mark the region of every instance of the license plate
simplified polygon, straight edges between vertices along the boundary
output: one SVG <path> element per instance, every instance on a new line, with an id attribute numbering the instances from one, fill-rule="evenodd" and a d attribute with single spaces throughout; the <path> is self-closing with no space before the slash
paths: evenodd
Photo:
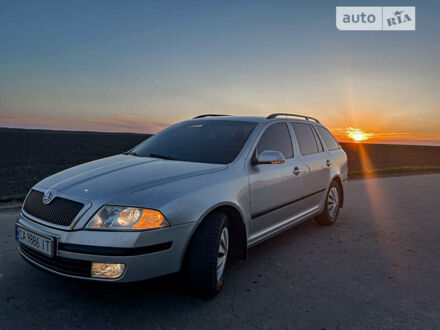
<path id="1" fill-rule="evenodd" d="M 16 227 L 16 238 L 20 243 L 49 257 L 53 257 L 54 253 L 54 238 L 52 237 L 40 234 L 18 225 Z"/>

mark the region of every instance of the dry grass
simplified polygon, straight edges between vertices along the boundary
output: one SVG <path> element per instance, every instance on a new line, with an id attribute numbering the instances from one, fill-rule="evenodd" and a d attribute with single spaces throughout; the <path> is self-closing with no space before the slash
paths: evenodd
<path id="1" fill-rule="evenodd" d="M 28 193 L 24 193 L 22 194 L 17 194 L 6 196 L 4 196 L 0 197 L 0 202 L 7 202 L 22 201 L 24 200 L 27 194 Z"/>

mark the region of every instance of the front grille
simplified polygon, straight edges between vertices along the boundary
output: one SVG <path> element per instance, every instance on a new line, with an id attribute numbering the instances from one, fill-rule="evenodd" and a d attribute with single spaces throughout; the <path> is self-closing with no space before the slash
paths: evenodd
<path id="1" fill-rule="evenodd" d="M 91 277 L 91 261 L 78 260 L 70 259 L 56 256 L 52 258 L 48 257 L 36 252 L 31 249 L 21 245 L 20 250 L 24 255 L 33 261 L 47 268 L 64 274 L 76 276 L 87 277 Z"/>
<path id="2" fill-rule="evenodd" d="M 55 197 L 49 204 L 44 204 L 42 200 L 43 196 L 42 192 L 33 189 L 26 200 L 24 207 L 23 206 L 24 211 L 33 216 L 40 219 L 57 225 L 66 226 L 70 226 L 73 221 L 79 212 L 84 206 L 84 204 L 63 198 L 59 197 Z"/>

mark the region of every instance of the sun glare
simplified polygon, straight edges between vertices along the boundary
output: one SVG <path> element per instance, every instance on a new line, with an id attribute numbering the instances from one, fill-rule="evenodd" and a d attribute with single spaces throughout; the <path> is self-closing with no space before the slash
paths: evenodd
<path id="1" fill-rule="evenodd" d="M 365 135 L 361 133 L 354 133 L 356 134 L 352 134 L 351 138 L 356 141 L 361 141 L 366 139 Z"/>
<path id="2" fill-rule="evenodd" d="M 369 138 L 373 136 L 373 133 L 367 133 L 362 131 L 362 130 L 350 127 L 346 128 L 346 133 L 348 137 L 356 142 L 360 142 L 368 140 Z"/>

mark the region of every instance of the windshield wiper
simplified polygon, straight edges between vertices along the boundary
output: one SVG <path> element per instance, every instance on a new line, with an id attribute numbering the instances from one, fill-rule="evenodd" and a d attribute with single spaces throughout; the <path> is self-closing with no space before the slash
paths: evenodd
<path id="1" fill-rule="evenodd" d="M 127 151 L 129 152 L 125 152 L 124 155 L 130 155 L 140 157 L 140 155 L 133 151 Z"/>
<path id="2" fill-rule="evenodd" d="M 149 156 L 155 158 L 163 159 L 168 160 L 178 160 L 178 159 L 168 156 L 152 153 L 151 152 Z"/>

